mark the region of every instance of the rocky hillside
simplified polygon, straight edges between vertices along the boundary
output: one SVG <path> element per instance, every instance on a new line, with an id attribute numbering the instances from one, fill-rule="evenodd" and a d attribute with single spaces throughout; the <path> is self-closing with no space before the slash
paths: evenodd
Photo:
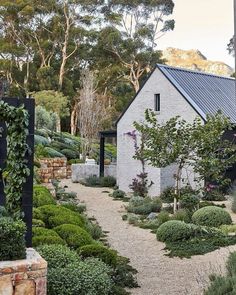
<path id="1" fill-rule="evenodd" d="M 168 48 L 164 50 L 163 51 L 163 57 L 167 60 L 166 64 L 177 67 L 186 68 L 194 70 L 202 71 L 214 74 L 226 76 L 230 76 L 233 72 L 233 69 L 225 63 L 217 61 L 209 61 L 200 51 L 196 50 L 185 50 L 174 48 Z"/>

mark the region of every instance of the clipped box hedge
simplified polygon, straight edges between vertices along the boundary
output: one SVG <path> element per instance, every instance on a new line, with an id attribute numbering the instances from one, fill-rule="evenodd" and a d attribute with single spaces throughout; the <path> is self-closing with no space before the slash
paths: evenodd
<path id="1" fill-rule="evenodd" d="M 94 241 L 88 232 L 87 232 L 82 228 L 76 225 L 70 224 L 64 224 L 54 228 L 54 229 L 63 240 L 66 241 L 67 245 L 70 247 L 74 249 L 76 249 L 85 245 L 92 244 Z"/>
<path id="2" fill-rule="evenodd" d="M 198 210 L 193 214 L 192 219 L 193 223 L 197 224 L 198 225 L 213 227 L 220 227 L 220 226 L 225 224 L 225 225 L 233 223 L 231 217 L 229 213 L 223 209 L 215 206 L 208 206 L 202 208 Z"/>
<path id="3" fill-rule="evenodd" d="M 187 240 L 193 236 L 194 234 L 194 230 L 191 225 L 179 220 L 171 220 L 162 224 L 157 230 L 156 235 L 158 240 L 164 242 L 173 242 Z"/>

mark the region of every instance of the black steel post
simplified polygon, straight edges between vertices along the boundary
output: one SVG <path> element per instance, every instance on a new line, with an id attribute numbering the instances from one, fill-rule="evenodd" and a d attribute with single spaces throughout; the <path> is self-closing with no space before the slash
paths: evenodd
<path id="1" fill-rule="evenodd" d="M 100 156 L 99 171 L 99 176 L 102 177 L 104 176 L 104 162 L 105 146 L 105 139 L 103 135 L 100 135 Z"/>
<path id="2" fill-rule="evenodd" d="M 235 76 L 235 104 L 236 102 L 236 0 L 234 0 L 234 50 L 235 66 L 235 70 L 234 68 Z"/>

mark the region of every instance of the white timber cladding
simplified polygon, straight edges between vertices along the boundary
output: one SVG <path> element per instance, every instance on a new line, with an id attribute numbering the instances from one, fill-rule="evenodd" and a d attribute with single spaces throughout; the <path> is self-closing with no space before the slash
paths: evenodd
<path id="1" fill-rule="evenodd" d="M 155 94 L 160 94 L 160 112 L 157 112 L 157 117 L 160 123 L 163 123 L 173 117 L 178 116 L 190 122 L 194 120 L 198 114 L 186 100 L 158 68 L 156 68 L 129 107 L 118 122 L 117 127 L 117 182 L 120 189 L 126 192 L 130 191 L 129 185 L 132 183 L 132 179 L 141 172 L 141 163 L 133 158 L 135 151 L 133 139 L 126 134 L 134 130 L 133 121 L 141 122 L 144 121 L 144 113 L 146 109 L 150 109 L 154 110 L 154 100 Z M 175 171 L 174 166 L 159 169 L 148 165 L 146 168 L 149 180 L 154 182 L 149 191 L 149 196 L 158 196 L 165 187 L 174 185 L 173 175 Z"/>

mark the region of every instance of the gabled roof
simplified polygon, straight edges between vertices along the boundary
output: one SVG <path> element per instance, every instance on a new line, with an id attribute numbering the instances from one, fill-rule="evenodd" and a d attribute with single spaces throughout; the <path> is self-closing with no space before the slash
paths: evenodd
<path id="1" fill-rule="evenodd" d="M 216 114 L 220 109 L 224 115 L 230 118 L 232 122 L 236 122 L 236 107 L 235 84 L 235 79 L 206 73 L 202 72 L 194 71 L 186 69 L 178 68 L 158 64 L 157 67 L 161 71 L 192 106 L 199 114 L 205 120 L 207 114 Z"/>
<path id="2" fill-rule="evenodd" d="M 236 123 L 236 106 L 235 83 L 235 79 L 196 71 L 168 66 L 167 65 L 157 64 L 156 66 L 166 77 L 203 119 L 205 120 L 207 114 L 214 114 L 221 110 L 224 115 L 230 118 L 233 123 Z M 127 110 L 139 92 L 138 92 L 123 113 L 122 113 L 117 122 L 118 123 L 121 118 Z"/>

